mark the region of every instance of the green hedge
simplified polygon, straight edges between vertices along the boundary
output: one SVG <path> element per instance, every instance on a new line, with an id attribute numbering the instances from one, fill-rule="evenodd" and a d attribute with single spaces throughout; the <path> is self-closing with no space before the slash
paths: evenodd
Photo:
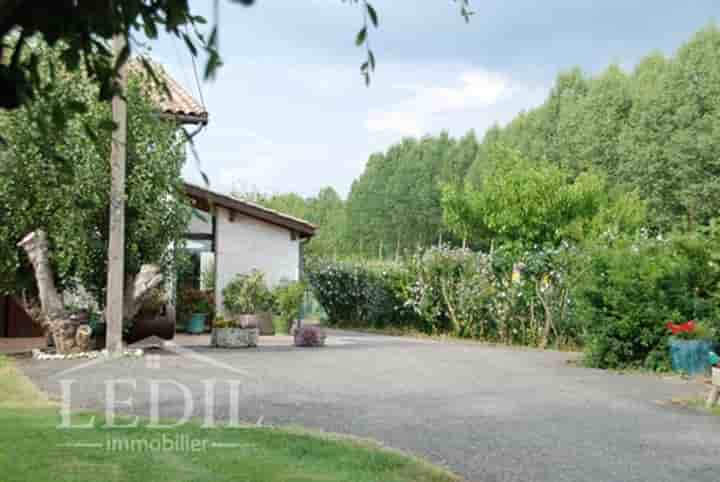
<path id="1" fill-rule="evenodd" d="M 412 309 L 405 306 L 403 293 L 408 280 L 407 270 L 401 265 L 386 263 L 378 263 L 339 261 L 318 261 L 309 264 L 307 271 L 308 280 L 315 296 L 327 314 L 329 323 L 335 325 L 344 325 L 374 327 L 399 326 L 415 326 L 418 321 Z"/>
<path id="2" fill-rule="evenodd" d="M 669 368 L 666 322 L 700 321 L 716 340 L 720 333 L 716 294 L 720 281 L 720 262 L 717 237 L 709 234 L 704 236 L 673 236 L 667 239 L 643 236 L 616 239 L 605 237 L 583 246 L 528 250 L 496 249 L 491 255 L 458 249 L 432 248 L 399 262 L 322 261 L 311 263 L 308 270 L 308 279 L 317 299 L 326 311 L 330 324 L 373 327 L 409 327 L 433 334 L 449 334 L 511 344 L 584 347 L 588 365 L 604 368 L 643 367 L 660 370 Z"/>
<path id="3" fill-rule="evenodd" d="M 708 327 L 711 336 L 716 336 L 717 320 L 715 293 L 720 279 L 717 265 L 712 259 L 715 248 L 713 238 L 677 236 L 669 239 L 621 239 L 592 246 L 577 260 L 578 271 L 582 271 L 575 288 L 578 301 L 578 315 L 586 324 L 586 360 L 589 365 L 602 368 L 619 368 L 641 366 L 651 369 L 663 370 L 669 368 L 667 344 L 669 334 L 665 325 L 668 321 L 683 322 L 692 319 L 703 323 Z"/>
<path id="4" fill-rule="evenodd" d="M 323 261 L 311 263 L 308 269 L 308 279 L 316 297 L 327 313 L 330 324 L 355 326 L 412 328 L 433 334 L 449 334 L 512 343 L 540 345 L 553 341 L 560 342 L 578 338 L 575 332 L 565 331 L 576 327 L 564 321 L 571 314 L 567 307 L 569 298 L 564 280 L 557 269 L 551 269 L 547 264 L 560 255 L 558 251 L 538 251 L 517 255 L 496 251 L 493 255 L 440 247 L 426 250 L 398 263 L 343 261 Z M 513 281 L 513 268 L 518 270 L 518 278 Z M 546 325 L 552 328 L 545 331 Z"/>

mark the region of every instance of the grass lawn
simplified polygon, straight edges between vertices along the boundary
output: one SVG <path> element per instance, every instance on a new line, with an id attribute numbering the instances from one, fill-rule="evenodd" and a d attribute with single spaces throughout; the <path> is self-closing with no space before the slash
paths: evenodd
<path id="1" fill-rule="evenodd" d="M 203 429 L 197 424 L 188 424 L 176 429 L 157 430 L 145 427 L 120 429 L 102 428 L 104 421 L 98 414 L 93 428 L 66 430 L 56 428 L 60 420 L 56 407 L 39 393 L 34 386 L 13 367 L 12 363 L 0 357 L 0 472 L 0 482 L 21 481 L 186 481 L 246 481 L 261 482 L 320 481 L 387 482 L 398 481 L 441 482 L 458 480 L 453 475 L 426 462 L 384 449 L 370 442 L 308 432 L 303 430 L 264 428 L 260 427 Z M 149 441 L 176 440 L 181 436 L 205 444 L 206 448 L 197 451 L 183 450 L 152 450 L 142 446 Z M 109 445 L 120 440 L 131 440 L 138 444 L 139 450 L 108 450 Z M 80 424 L 90 420 L 91 414 L 73 414 L 73 424 Z M 67 444 L 89 444 L 84 447 L 71 447 Z"/>

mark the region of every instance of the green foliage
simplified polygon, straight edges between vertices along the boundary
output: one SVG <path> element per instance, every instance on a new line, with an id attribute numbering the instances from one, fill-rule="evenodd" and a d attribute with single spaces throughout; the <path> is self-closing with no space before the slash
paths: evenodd
<path id="1" fill-rule="evenodd" d="M 55 47 L 61 44 L 67 45 L 67 49 L 60 59 L 63 68 L 70 71 L 79 69 L 82 65 L 96 84 L 100 87 L 89 101 L 108 100 L 115 89 L 114 82 L 118 65 L 115 60 L 107 42 L 115 35 L 131 37 L 139 33 L 150 39 L 157 39 L 160 31 L 182 39 L 193 56 L 197 56 L 199 46 L 207 56 L 206 78 L 212 76 L 220 61 L 217 49 L 217 24 L 209 36 L 204 35 L 197 29 L 206 23 L 205 18 L 192 14 L 188 2 L 162 1 L 150 3 L 138 0 L 104 4 L 97 4 L 91 7 L 70 3 L 51 2 L 40 16 L 33 8 L 8 7 L 0 35 L 0 58 L 11 60 L 0 67 L 0 108 L 17 108 L 32 99 L 46 95 L 45 84 L 41 78 L 41 55 L 32 49 L 32 41 L 39 38 Z M 120 53 L 121 59 L 127 59 L 130 53 L 130 45 Z M 252 0 L 241 0 L 245 5 L 252 4 Z M 56 123 L 57 128 L 62 128 L 62 123 Z"/>
<path id="2" fill-rule="evenodd" d="M 327 256 L 396 259 L 440 243 L 486 250 L 509 239 L 522 241 L 526 245 L 590 239 L 604 232 L 631 233 L 640 225 L 647 225 L 654 232 L 691 231 L 707 225 L 720 209 L 720 167 L 715 153 L 720 150 L 718 130 L 720 111 L 720 31 L 713 25 L 699 32 L 671 58 L 655 53 L 643 58 L 631 73 L 612 65 L 595 77 L 576 69 L 561 73 L 543 105 L 519 115 L 506 126 L 489 128 L 480 143 L 472 131 L 458 140 L 444 134 L 405 139 L 368 159 L 364 172 L 355 180 L 345 204 L 337 198 L 332 216 L 316 216 L 307 201 L 292 193 L 261 201 L 273 207 L 320 224 L 320 234 L 307 248 L 313 256 Z"/>
<path id="3" fill-rule="evenodd" d="M 669 58 L 657 53 L 645 57 L 632 72 L 626 73 L 614 65 L 596 77 L 589 77 L 577 69 L 560 74 L 546 102 L 537 108 L 519 115 L 505 127 L 492 129 L 487 132 L 475 161 L 469 171 L 468 180 L 478 186 L 490 164 L 494 145 L 501 144 L 517 150 L 526 159 L 547 161 L 568 170 L 573 177 L 588 170 L 605 173 L 612 189 L 623 187 L 625 191 L 636 191 L 649 208 L 648 220 L 653 227 L 666 231 L 679 228 L 690 231 L 701 225 L 707 225 L 720 209 L 720 164 L 715 154 L 720 147 L 717 132 L 720 116 L 720 31 L 713 24 L 698 33 Z"/>
<path id="4" fill-rule="evenodd" d="M 441 203 L 441 184 L 455 184 L 461 183 L 477 152 L 478 142 L 472 131 L 460 140 L 452 139 L 444 132 L 436 137 L 426 136 L 419 140 L 407 139 L 391 147 L 384 153 L 373 154 L 368 160 L 365 171 L 353 184 L 346 205 L 345 243 L 343 252 L 347 254 L 385 258 L 396 257 L 406 252 L 414 252 L 418 246 L 427 247 L 441 240 L 460 242 L 451 236 L 443 223 Z"/>
<path id="5" fill-rule="evenodd" d="M 634 194 L 617 193 L 611 200 L 604 176 L 588 172 L 573 178 L 570 171 L 544 161 L 532 162 L 519 155 L 517 151 L 495 144 L 486 158 L 488 163 L 478 186 L 467 183 L 463 189 L 450 185 L 445 186 L 442 200 L 445 221 L 449 228 L 459 236 L 488 245 L 490 240 L 496 243 L 509 243 L 522 246 L 543 245 L 558 245 L 562 239 L 579 241 L 606 231 L 636 230 L 644 220 L 644 207 Z"/>
<path id="6" fill-rule="evenodd" d="M 212 324 L 213 328 L 228 328 L 239 327 L 239 323 L 238 320 L 234 319 L 225 318 L 221 316 L 217 316 Z"/>
<path id="7" fill-rule="evenodd" d="M 210 291 L 196 289 L 191 287 L 185 287 L 179 290 L 177 301 L 177 318 L 180 323 L 185 323 L 191 318 L 193 314 L 206 314 L 211 321 L 214 316 L 214 292 Z"/>
<path id="8" fill-rule="evenodd" d="M 552 342 L 560 344 L 575 343 L 579 337 L 577 324 L 570 322 L 569 295 L 561 262 L 561 251 L 526 253 L 519 256 L 497 252 L 491 255 L 441 247 L 419 252 L 405 262 L 318 262 L 308 270 L 308 278 L 317 298 L 328 314 L 331 323 L 373 327 L 411 328 L 434 334 L 450 334 L 508 343 L 542 345 Z M 516 280 L 512 280 L 513 264 L 523 265 L 525 272 Z"/>
<path id="9" fill-rule="evenodd" d="M 651 238 L 619 238 L 591 246 L 576 259 L 576 274 L 575 279 L 578 304 L 578 318 L 586 322 L 586 362 L 592 366 L 603 368 L 619 368 L 637 366 L 656 368 L 666 360 L 658 354 L 665 352 L 669 332 L 665 326 L 668 321 L 679 323 L 692 319 L 699 320 L 716 316 L 712 297 L 720 280 L 720 270 L 707 261 L 709 253 L 716 250 L 717 245 L 713 240 L 690 236 L 676 236 L 666 240 Z"/>
<path id="10" fill-rule="evenodd" d="M 96 100 L 97 88 L 84 72 L 65 72 L 57 61 L 64 51 L 36 45 L 43 58 L 43 71 L 56 71 L 56 82 L 49 85 L 47 95 L 40 96 L 17 110 L 0 112 L 0 128 L 7 143 L 0 150 L 0 290 L 6 291 L 21 288 L 27 267 L 25 257 L 16 247 L 16 243 L 31 231 L 41 228 L 48 232 L 51 248 L 51 260 L 61 288 L 80 281 L 102 307 L 107 278 L 106 267 L 109 224 L 109 194 L 110 190 L 109 161 L 111 133 L 106 127 L 111 119 L 110 104 Z M 128 87 L 128 141 L 125 260 L 127 277 L 134 276 L 145 263 L 157 263 L 167 272 L 175 261 L 177 250 L 168 250 L 168 246 L 181 247 L 189 215 L 180 175 L 185 159 L 183 141 L 177 134 L 177 125 L 157 119 L 147 86 L 133 76 Z M 62 130 L 54 129 L 48 121 L 59 112 L 67 110 L 76 102 L 86 103 L 88 108 L 65 123 Z"/>
<path id="11" fill-rule="evenodd" d="M 238 275 L 229 283 L 225 287 L 222 292 L 224 307 L 231 315 L 251 314 L 255 314 L 271 310 L 273 306 L 273 297 L 265 282 L 263 273 L 257 270 L 253 270 L 250 274 L 242 275 Z"/>
<path id="12" fill-rule="evenodd" d="M 284 328 L 283 331 L 287 333 L 287 328 L 292 321 L 299 318 L 300 312 L 307 286 L 304 282 L 294 281 L 281 284 L 273 290 L 273 297 L 275 301 L 275 308 L 274 312 L 278 315 L 280 323 Z"/>
<path id="13" fill-rule="evenodd" d="M 360 324 L 370 326 L 371 322 L 369 318 L 367 308 L 369 301 L 369 285 L 367 271 L 363 265 L 349 262 L 330 262 L 320 261 L 306 267 L 308 280 L 316 297 L 327 314 L 329 323 L 338 325 L 347 324 Z"/>
<path id="14" fill-rule="evenodd" d="M 432 333 L 450 333 L 461 336 L 470 336 L 483 337 L 491 330 L 487 325 L 490 319 L 489 304 L 492 298 L 496 293 L 491 263 L 488 257 L 465 250 L 448 250 L 441 248 L 432 248 L 423 253 L 415 255 L 410 262 L 410 270 L 414 281 L 408 290 L 407 305 L 413 308 L 423 322 L 423 330 Z"/>
<path id="15" fill-rule="evenodd" d="M 307 266 L 307 274 L 310 285 L 317 299 L 327 314 L 329 323 L 341 325 L 382 327 L 391 325 L 398 326 L 414 326 L 416 319 L 412 310 L 404 305 L 405 295 L 409 279 L 406 267 L 391 263 L 379 263 L 317 260 Z"/>

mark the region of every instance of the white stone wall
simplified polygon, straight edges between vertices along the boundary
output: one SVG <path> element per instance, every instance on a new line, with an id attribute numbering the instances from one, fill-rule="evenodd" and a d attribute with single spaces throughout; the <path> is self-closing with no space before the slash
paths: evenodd
<path id="1" fill-rule="evenodd" d="M 222 306 L 222 289 L 238 274 L 244 274 L 256 269 L 264 272 L 266 281 L 271 288 L 283 280 L 299 280 L 300 239 L 293 240 L 288 229 L 235 213 L 233 221 L 230 220 L 230 214 L 228 210 L 218 206 L 217 211 L 215 247 L 216 291 L 216 300 L 218 308 Z"/>

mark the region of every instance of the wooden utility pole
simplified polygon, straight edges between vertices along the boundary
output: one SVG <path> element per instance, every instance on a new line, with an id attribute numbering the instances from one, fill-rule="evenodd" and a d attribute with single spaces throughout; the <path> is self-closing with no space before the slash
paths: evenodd
<path id="1" fill-rule="evenodd" d="M 119 73 L 120 92 L 116 92 L 112 100 L 112 114 L 115 125 L 112 138 L 110 162 L 111 168 L 110 215 L 108 257 L 108 272 L 106 302 L 106 348 L 111 356 L 118 356 L 122 354 L 122 336 L 125 271 L 124 265 L 125 219 L 125 185 L 126 171 L 127 109 L 126 103 L 123 97 L 126 83 L 125 65 L 121 65 Z M 126 37 L 122 34 L 116 34 L 113 38 L 112 45 L 116 60 L 126 45 Z"/>

